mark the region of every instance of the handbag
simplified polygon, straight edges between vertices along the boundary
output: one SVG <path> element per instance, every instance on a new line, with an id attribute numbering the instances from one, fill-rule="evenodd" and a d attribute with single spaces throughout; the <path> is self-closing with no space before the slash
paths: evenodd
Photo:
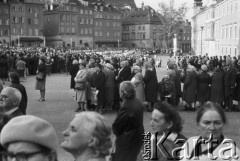
<path id="1" fill-rule="evenodd" d="M 44 74 L 41 72 L 40 72 L 36 75 L 36 79 L 39 80 L 43 80 L 44 78 Z"/>
<path id="2" fill-rule="evenodd" d="M 84 82 L 78 83 L 80 82 L 76 82 L 75 85 L 75 89 L 77 90 L 81 90 L 85 89 L 85 83 Z"/>

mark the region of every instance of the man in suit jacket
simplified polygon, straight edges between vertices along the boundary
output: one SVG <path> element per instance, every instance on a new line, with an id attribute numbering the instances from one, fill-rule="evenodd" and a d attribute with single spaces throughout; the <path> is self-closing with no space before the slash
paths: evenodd
<path id="1" fill-rule="evenodd" d="M 22 96 L 19 90 L 15 88 L 11 87 L 6 87 L 1 91 L 0 98 L 0 114 L 4 114 L 9 116 L 11 118 L 22 115 L 24 114 L 19 110 L 18 106 L 21 100 Z"/>

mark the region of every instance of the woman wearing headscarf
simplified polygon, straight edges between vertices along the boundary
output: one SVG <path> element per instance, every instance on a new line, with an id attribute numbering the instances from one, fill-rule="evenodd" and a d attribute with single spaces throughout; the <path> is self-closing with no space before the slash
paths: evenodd
<path id="1" fill-rule="evenodd" d="M 37 80 L 36 78 L 36 84 L 35 88 L 36 90 L 40 90 L 40 95 L 41 97 L 37 100 L 40 102 L 45 101 L 45 93 L 46 77 L 46 71 L 45 58 L 43 57 L 42 56 L 39 60 L 39 66 L 38 64 L 37 74 L 41 74 L 42 76 L 41 80 L 40 78 L 39 80 L 36 76 Z"/>
<path id="2" fill-rule="evenodd" d="M 138 65 L 134 65 L 133 67 L 133 71 L 134 75 L 132 79 L 131 78 L 131 82 L 132 82 L 136 92 L 136 98 L 140 100 L 142 102 L 146 101 L 145 100 L 144 85 L 143 79 L 142 70 Z"/>

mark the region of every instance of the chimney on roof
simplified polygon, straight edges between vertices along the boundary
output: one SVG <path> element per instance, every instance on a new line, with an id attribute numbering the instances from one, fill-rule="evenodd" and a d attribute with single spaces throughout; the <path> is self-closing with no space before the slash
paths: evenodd
<path id="1" fill-rule="evenodd" d="M 142 10 L 144 7 L 144 2 L 142 1 L 141 6 Z"/>
<path id="2" fill-rule="evenodd" d="M 194 15 L 198 14 L 201 10 L 203 2 L 202 4 L 202 0 L 194 0 L 194 4 L 193 9 Z"/>

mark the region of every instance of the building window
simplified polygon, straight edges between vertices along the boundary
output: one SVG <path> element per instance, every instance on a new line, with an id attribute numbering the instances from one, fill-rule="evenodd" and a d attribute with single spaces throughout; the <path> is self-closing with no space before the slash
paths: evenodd
<path id="1" fill-rule="evenodd" d="M 13 17 L 13 23 L 18 23 L 18 17 Z"/>
<path id="2" fill-rule="evenodd" d="M 16 6 L 13 6 L 13 11 L 17 11 L 16 8 Z"/>
<path id="3" fill-rule="evenodd" d="M 75 27 L 72 27 L 72 33 L 75 33 L 76 32 Z"/>
<path id="4" fill-rule="evenodd" d="M 106 22 L 106 26 L 109 27 L 110 25 L 110 23 L 108 22 Z"/>
<path id="5" fill-rule="evenodd" d="M 35 29 L 34 31 L 34 35 L 37 36 L 39 35 L 38 29 Z"/>
<path id="6" fill-rule="evenodd" d="M 92 34 L 92 28 L 89 28 L 89 34 Z"/>
<path id="7" fill-rule="evenodd" d="M 19 6 L 19 11 L 21 11 L 22 13 L 23 9 L 23 6 L 21 6 L 20 8 Z"/>
<path id="8" fill-rule="evenodd" d="M 234 28 L 234 38 L 237 38 L 237 25 L 235 25 Z"/>
<path id="9" fill-rule="evenodd" d="M 28 18 L 28 24 L 31 25 L 31 18 Z"/>
<path id="10" fill-rule="evenodd" d="M 29 28 L 29 33 L 30 37 L 32 34 L 32 30 L 33 29 Z"/>
<path id="11" fill-rule="evenodd" d="M 75 22 L 76 20 L 76 16 L 74 15 L 72 15 L 72 21 Z"/>
<path id="12" fill-rule="evenodd" d="M 109 37 L 110 36 L 110 32 L 107 31 L 106 36 Z"/>
<path id="13" fill-rule="evenodd" d="M 70 15 L 66 15 L 66 21 L 70 21 Z"/>
<path id="14" fill-rule="evenodd" d="M 19 22 L 22 24 L 24 24 L 24 17 L 19 17 Z"/>
<path id="15" fill-rule="evenodd" d="M 98 31 L 95 31 L 94 34 L 94 36 L 98 36 Z"/>
<path id="16" fill-rule="evenodd" d="M 93 14 L 92 10 L 89 10 L 89 14 L 92 15 Z"/>
<path id="17" fill-rule="evenodd" d="M 80 9 L 80 14 L 83 14 L 83 9 Z"/>
<path id="18" fill-rule="evenodd" d="M 13 28 L 13 35 L 16 35 L 16 28 Z"/>
<path id="19" fill-rule="evenodd" d="M 80 34 L 84 34 L 84 29 L 81 28 L 80 30 Z"/>
<path id="20" fill-rule="evenodd" d="M 64 27 L 60 27 L 60 32 L 63 33 L 64 33 Z"/>
<path id="21" fill-rule="evenodd" d="M 93 22 L 93 19 L 90 19 L 90 23 L 92 26 Z"/>
<path id="22" fill-rule="evenodd" d="M 142 26 L 142 30 L 145 30 L 145 26 Z"/>
<path id="23" fill-rule="evenodd" d="M 38 18 L 34 18 L 34 24 L 37 25 L 38 25 Z"/>
<path id="24" fill-rule="evenodd" d="M 29 7 L 28 11 L 31 15 L 32 12 L 32 9 L 30 8 Z"/>
<path id="25" fill-rule="evenodd" d="M 64 14 L 60 14 L 60 21 L 65 21 L 65 15 Z"/>
<path id="26" fill-rule="evenodd" d="M 9 35 L 9 31 L 8 30 L 4 30 L 3 36 L 8 36 Z"/>
<path id="27" fill-rule="evenodd" d="M 88 10 L 85 10 L 85 14 L 88 14 Z"/>
<path id="28" fill-rule="evenodd" d="M 81 45 L 82 44 L 82 40 L 79 40 L 79 44 Z"/>
<path id="29" fill-rule="evenodd" d="M 70 27 L 67 27 L 67 33 L 72 33 L 70 31 Z"/>
<path id="30" fill-rule="evenodd" d="M 20 35 L 23 35 L 23 28 L 20 28 Z"/>
<path id="31" fill-rule="evenodd" d="M 88 28 L 85 28 L 84 34 L 88 34 Z"/>

